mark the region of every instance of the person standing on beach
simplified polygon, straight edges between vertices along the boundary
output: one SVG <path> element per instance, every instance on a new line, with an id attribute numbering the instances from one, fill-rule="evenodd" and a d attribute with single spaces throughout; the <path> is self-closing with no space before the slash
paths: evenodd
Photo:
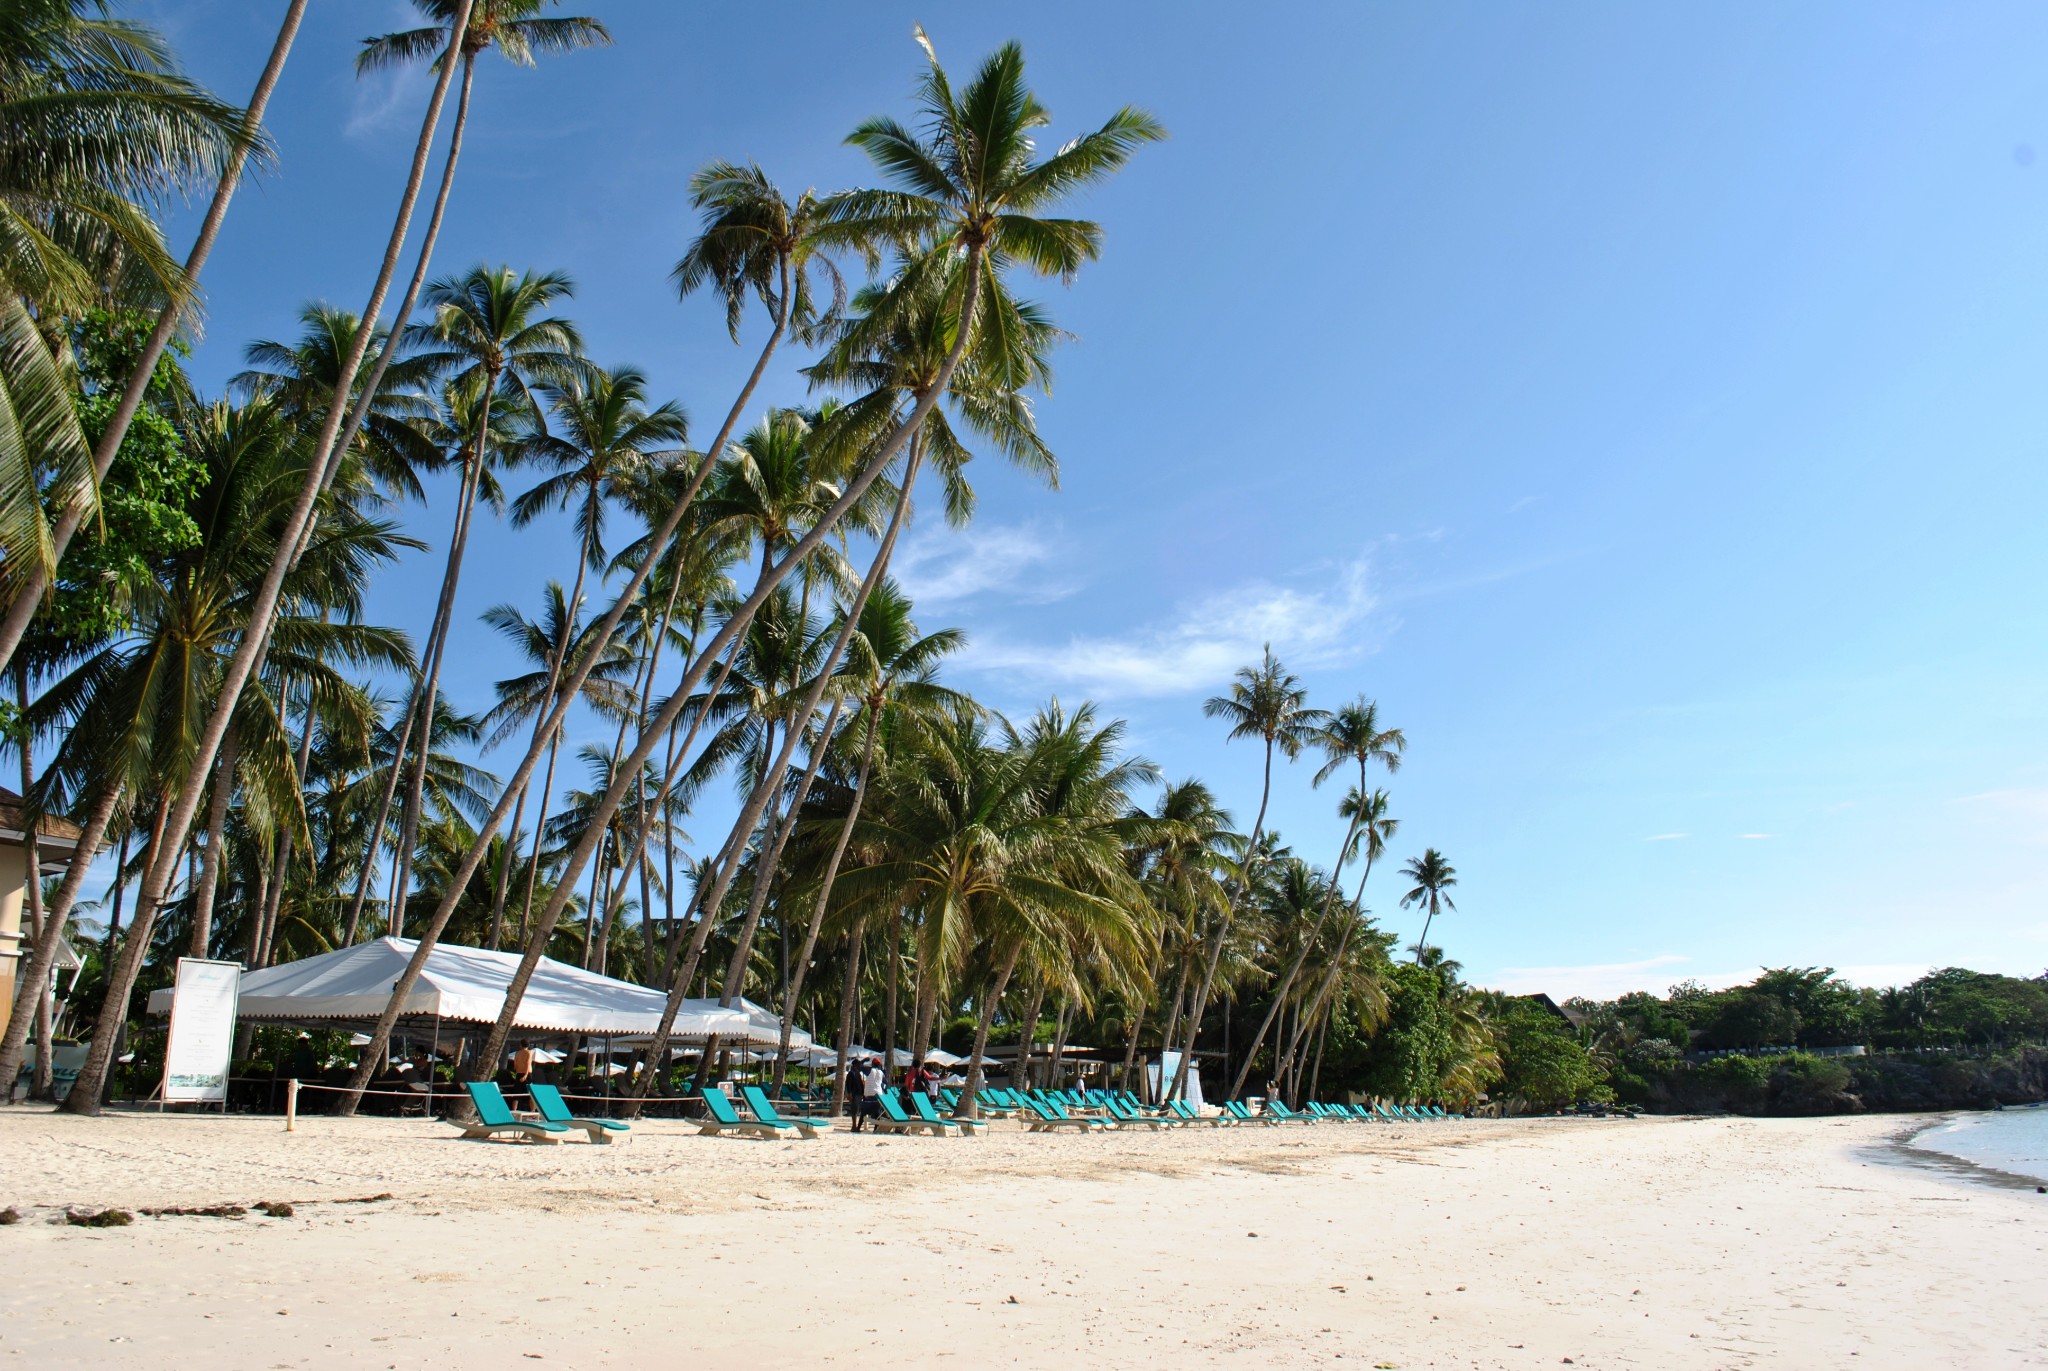
<path id="1" fill-rule="evenodd" d="M 852 1132 L 862 1132 L 862 1122 L 865 1116 L 865 1076 L 864 1063 L 857 1059 L 849 1060 L 846 1072 L 845 1091 L 848 1112 L 852 1122 Z"/>
<path id="2" fill-rule="evenodd" d="M 865 1112 L 870 1120 L 878 1119 L 881 1114 L 881 1095 L 887 1087 L 886 1077 L 878 1058 L 870 1058 L 863 1073 Z"/>
<path id="3" fill-rule="evenodd" d="M 531 1081 L 534 1065 L 534 1054 L 530 1044 L 522 1044 L 513 1054 L 511 1060 L 511 1073 L 513 1081 L 517 1086 L 524 1087 Z"/>

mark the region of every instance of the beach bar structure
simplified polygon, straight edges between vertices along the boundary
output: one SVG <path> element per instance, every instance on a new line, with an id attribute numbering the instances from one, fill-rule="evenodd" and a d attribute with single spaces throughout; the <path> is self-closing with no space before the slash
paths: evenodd
<path id="1" fill-rule="evenodd" d="M 33 1013 L 35 1000 L 30 988 L 16 983 L 29 951 L 26 900 L 29 879 L 27 847 L 27 827 L 21 795 L 0 787 L 0 1033 L 5 1031 L 17 1001 L 26 1013 Z M 40 875 L 59 874 L 67 868 L 82 835 L 78 826 L 61 817 L 45 816 L 35 825 Z M 59 947 L 56 971 L 78 964 L 67 947 Z"/>

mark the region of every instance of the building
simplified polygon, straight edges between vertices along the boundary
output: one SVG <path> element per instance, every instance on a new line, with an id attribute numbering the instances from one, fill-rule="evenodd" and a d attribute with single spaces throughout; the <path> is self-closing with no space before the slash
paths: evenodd
<path id="1" fill-rule="evenodd" d="M 0 1033 L 4 1033 L 18 997 L 32 1011 L 33 1001 L 17 983 L 19 971 L 30 951 L 26 899 L 29 878 L 23 800 L 20 794 L 0 787 Z M 38 858 L 43 876 L 65 871 L 82 836 L 78 826 L 60 817 L 43 817 L 37 828 Z"/>

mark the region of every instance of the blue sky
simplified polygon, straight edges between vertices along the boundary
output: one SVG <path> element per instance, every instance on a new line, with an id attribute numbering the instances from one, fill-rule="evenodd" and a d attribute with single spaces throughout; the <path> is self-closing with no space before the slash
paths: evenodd
<path id="1" fill-rule="evenodd" d="M 962 626 L 974 641 L 954 676 L 999 709 L 1094 698 L 1171 777 L 1202 775 L 1245 820 L 1257 803 L 1258 755 L 1200 716 L 1200 703 L 1269 640 L 1326 707 L 1367 693 L 1412 744 L 1393 791 L 1402 858 L 1435 845 L 1459 868 L 1458 909 L 1431 932 L 1482 983 L 1567 995 L 1739 979 L 1763 964 L 1831 964 L 1880 985 L 1947 963 L 2033 975 L 2048 963 L 2047 427 L 2048 214 L 2048 10 L 2007 5 L 1438 6 L 1039 5 L 936 14 L 901 5 L 697 7 L 584 0 L 618 44 L 523 71 L 487 65 L 437 267 L 489 260 L 572 273 L 575 316 L 600 361 L 641 365 L 710 435 L 754 352 L 729 344 L 709 301 L 676 302 L 666 276 L 690 233 L 686 177 L 710 157 L 757 158 L 791 190 L 872 181 L 841 137 L 865 115 L 905 112 L 920 17 L 956 73 L 1015 36 L 1062 137 L 1129 101 L 1157 113 L 1174 135 L 1084 206 L 1108 228 L 1107 251 L 1073 289 L 1034 288 L 1077 338 L 1040 416 L 1064 469 L 1059 493 L 979 463 L 980 517 L 955 535 L 928 509 L 900 563 L 925 627 Z M 401 3 L 315 6 L 272 108 L 281 166 L 236 204 L 207 278 L 208 334 L 191 370 L 215 388 L 251 337 L 288 337 L 305 299 L 361 308 L 425 99 L 425 77 L 353 79 L 355 41 L 415 21 Z M 277 5 L 163 0 L 139 6 L 222 93 L 244 97 L 267 50 Z M 476 534 L 457 621 L 574 571 L 563 525 Z M 1273 817 L 1298 852 L 1326 863 L 1342 831 L 1299 765 L 1276 776 Z M 424 630 L 439 564 L 426 555 L 385 579 L 371 605 L 378 619 Z M 509 663 L 472 627 L 445 682 L 457 706 L 480 709 Z M 1419 931 L 1388 868 L 1367 900 L 1407 940 Z M 438 546 L 450 490 L 405 519 Z M 792 354 L 765 399 L 799 399 Z M 693 826 L 715 843 L 721 798 Z"/>

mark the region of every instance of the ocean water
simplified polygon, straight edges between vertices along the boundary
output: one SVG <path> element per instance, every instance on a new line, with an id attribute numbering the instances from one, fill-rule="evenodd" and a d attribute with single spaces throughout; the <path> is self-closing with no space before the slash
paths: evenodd
<path id="1" fill-rule="evenodd" d="M 1964 1115 L 1918 1135 L 1911 1141 L 1914 1147 L 1946 1154 L 1988 1168 L 2048 1184 L 2048 1105 Z"/>

